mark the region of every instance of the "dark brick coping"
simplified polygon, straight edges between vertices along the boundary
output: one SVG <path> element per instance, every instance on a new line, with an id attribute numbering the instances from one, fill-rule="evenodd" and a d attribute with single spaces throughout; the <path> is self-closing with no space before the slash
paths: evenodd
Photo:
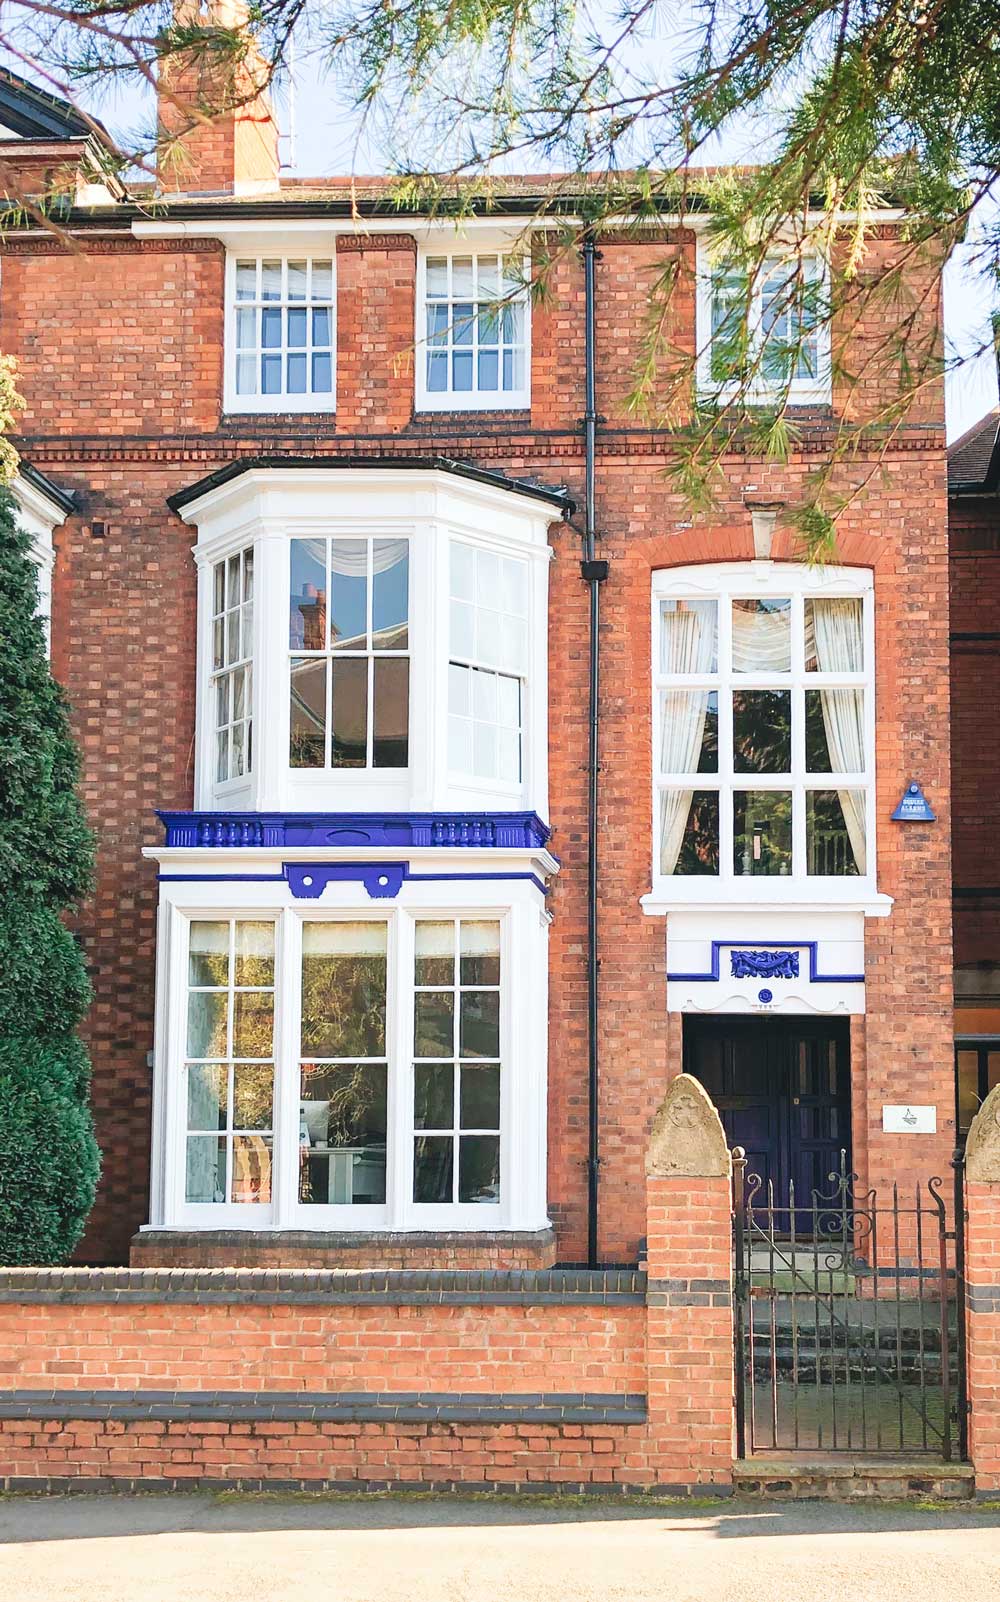
<path id="1" fill-rule="evenodd" d="M 636 1269 L 620 1268 L 593 1271 L 576 1269 L 520 1270 L 197 1269 L 73 1268 L 45 1269 L 14 1268 L 0 1270 L 0 1303 L 68 1303 L 79 1304 L 168 1302 L 178 1304 L 239 1303 L 265 1305 L 337 1304 L 428 1305 L 613 1305 L 645 1303 L 646 1277 Z"/>
<path id="2" fill-rule="evenodd" d="M 400 1496 L 442 1494 L 463 1497 L 482 1495 L 529 1500 L 534 1497 L 580 1496 L 595 1500 L 636 1502 L 696 1498 L 724 1499 L 733 1496 L 732 1484 L 716 1482 L 642 1483 L 556 1479 L 534 1480 L 465 1480 L 458 1478 L 422 1479 L 330 1478 L 226 1477 L 210 1475 L 140 1477 L 124 1475 L 0 1476 L 0 1491 L 8 1495 L 75 1495 L 156 1494 L 197 1491 L 260 1494 L 300 1493 L 351 1497 L 390 1493 Z"/>
<path id="3" fill-rule="evenodd" d="M 119 1422 L 255 1422 L 485 1423 L 523 1421 L 535 1423 L 642 1425 L 647 1417 L 644 1394 L 582 1393 L 385 1392 L 82 1390 L 23 1390 L 0 1390 L 0 1420 L 113 1420 Z"/>

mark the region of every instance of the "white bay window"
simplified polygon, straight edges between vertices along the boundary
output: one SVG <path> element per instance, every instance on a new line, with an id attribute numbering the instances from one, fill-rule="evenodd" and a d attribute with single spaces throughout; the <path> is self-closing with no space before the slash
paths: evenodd
<path id="1" fill-rule="evenodd" d="M 317 468 L 308 470 L 252 467 L 192 498 L 181 514 L 198 526 L 199 604 L 199 671 L 195 793 L 199 809 L 358 811 L 525 809 L 548 815 L 546 700 L 548 525 L 559 513 L 549 499 L 437 470 Z"/>
<path id="2" fill-rule="evenodd" d="M 672 900 L 746 897 L 758 901 L 808 895 L 836 901 L 872 883 L 874 873 L 874 632 L 871 575 L 863 570 L 755 563 L 668 570 L 653 575 L 654 728 L 654 879 Z"/>
<path id="3" fill-rule="evenodd" d="M 482 1229 L 544 1227 L 546 923 L 536 888 L 507 861 L 497 877 L 508 880 L 499 903 L 483 905 L 471 880 L 444 906 L 424 884 L 410 890 L 408 905 L 374 906 L 361 888 L 338 892 L 331 906 L 289 902 L 286 886 L 261 898 L 262 886 L 220 880 L 192 906 L 180 875 L 164 885 L 156 1098 L 156 1148 L 153 1227 L 268 1229 Z"/>

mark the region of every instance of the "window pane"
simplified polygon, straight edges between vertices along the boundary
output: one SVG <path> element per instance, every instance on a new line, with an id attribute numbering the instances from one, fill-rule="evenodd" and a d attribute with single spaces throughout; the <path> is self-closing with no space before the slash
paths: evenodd
<path id="1" fill-rule="evenodd" d="M 462 1136 L 459 1141 L 459 1201 L 465 1203 L 499 1204 L 500 1169 L 499 1162 L 499 1136 L 477 1136 Z"/>
<path id="2" fill-rule="evenodd" d="M 228 1099 L 228 1067 L 224 1064 L 191 1065 L 187 1069 L 187 1127 L 189 1131 L 212 1131 L 226 1128 Z"/>
<path id="3" fill-rule="evenodd" d="M 474 776 L 481 778 L 493 778 L 497 776 L 498 753 L 497 748 L 497 730 L 492 724 L 473 723 L 473 758 L 472 769 Z"/>
<path id="4" fill-rule="evenodd" d="M 326 660 L 307 659 L 292 660 L 290 670 L 290 767 L 295 768 L 315 768 L 324 766 L 325 754 L 325 732 L 327 720 L 327 667 Z"/>
<path id="5" fill-rule="evenodd" d="M 332 261 L 328 259 L 312 261 L 312 297 L 314 301 L 332 302 L 333 294 L 333 282 Z"/>
<path id="6" fill-rule="evenodd" d="M 454 1106 L 454 1070 L 452 1064 L 418 1064 L 414 1067 L 414 1127 L 420 1129 L 450 1130 L 453 1126 Z"/>
<path id="7" fill-rule="evenodd" d="M 805 695 L 806 725 L 806 769 L 813 773 L 847 772 L 862 773 L 865 768 L 864 693 L 859 689 L 832 688 L 821 690 L 806 690 Z"/>
<path id="8" fill-rule="evenodd" d="M 791 873 L 792 834 L 792 797 L 788 791 L 735 791 L 733 797 L 734 821 L 734 871 L 737 876 L 754 875 L 784 876 Z"/>
<path id="9" fill-rule="evenodd" d="M 415 984 L 420 985 L 452 985 L 455 980 L 455 925 L 451 922 L 436 922 L 421 920 L 415 925 Z"/>
<path id="10" fill-rule="evenodd" d="M 865 871 L 865 797 L 862 791 L 817 790 L 806 792 L 806 814 L 807 872 L 812 875 L 833 876 L 852 876 Z"/>
<path id="11" fill-rule="evenodd" d="M 475 631 L 476 609 L 472 604 L 460 600 L 452 599 L 450 607 L 450 639 L 451 651 L 456 657 L 467 658 L 475 656 Z"/>
<path id="12" fill-rule="evenodd" d="M 303 261 L 289 261 L 287 265 L 287 294 L 289 300 L 302 300 L 306 299 L 307 275 L 307 263 Z"/>
<path id="13" fill-rule="evenodd" d="M 385 1051 L 386 972 L 387 933 L 384 922 L 308 922 L 303 927 L 301 1054 L 321 1058 L 383 1057 Z"/>
<path id="14" fill-rule="evenodd" d="M 448 355 L 443 352 L 427 352 L 427 388 L 429 393 L 442 393 L 447 391 L 448 385 Z"/>
<path id="15" fill-rule="evenodd" d="M 452 379 L 452 387 L 457 392 L 466 392 L 471 391 L 473 384 L 473 356 L 471 352 L 462 353 L 456 351 L 453 356 Z"/>
<path id="16" fill-rule="evenodd" d="M 717 691 L 670 691 L 663 694 L 661 701 L 660 769 L 664 773 L 718 772 L 718 700 Z"/>
<path id="17" fill-rule="evenodd" d="M 238 1064 L 234 1067 L 233 1128 L 245 1130 L 270 1130 L 273 1125 L 273 1067 L 269 1064 Z"/>
<path id="18" fill-rule="evenodd" d="M 234 1136 L 233 1143 L 232 1201 L 236 1203 L 253 1204 L 266 1204 L 271 1201 L 272 1142 L 270 1138 L 259 1135 Z"/>
<path id="19" fill-rule="evenodd" d="M 256 298 L 257 274 L 257 266 L 256 261 L 238 261 L 236 267 L 236 298 L 243 300 Z"/>
<path id="20" fill-rule="evenodd" d="M 333 767 L 364 768 L 367 762 L 368 694 L 368 661 L 364 658 L 334 659 L 332 666 L 332 730 L 331 763 Z"/>
<path id="21" fill-rule="evenodd" d="M 188 999 L 187 1047 L 186 1055 L 190 1058 L 219 1058 L 228 1056 L 227 1042 L 228 1034 L 228 992 L 190 991 Z"/>
<path id="22" fill-rule="evenodd" d="M 280 349 L 282 342 L 282 311 L 278 308 L 264 308 L 261 313 L 261 343 L 264 349 Z"/>
<path id="23" fill-rule="evenodd" d="M 364 540 L 334 539 L 330 541 L 331 586 L 330 640 L 332 646 L 358 650 L 367 649 L 367 596 L 368 542 Z"/>
<path id="24" fill-rule="evenodd" d="M 220 1203 L 226 1200 L 226 1137 L 206 1136 L 189 1136 L 186 1145 L 185 1186 L 185 1200 L 190 1203 Z"/>
<path id="25" fill-rule="evenodd" d="M 478 1129 L 497 1130 L 500 1124 L 500 1069 L 498 1065 L 479 1067 L 463 1066 L 461 1070 L 460 1091 L 460 1121 L 462 1129 Z"/>
<path id="26" fill-rule="evenodd" d="M 462 920 L 460 927 L 460 981 L 462 985 L 498 985 L 500 981 L 500 925 L 498 921 L 472 921 Z"/>
<path id="27" fill-rule="evenodd" d="M 448 266 L 447 257 L 428 258 L 426 264 L 426 289 L 428 297 L 445 297 L 448 292 Z"/>
<path id="28" fill-rule="evenodd" d="M 303 394 L 307 392 L 308 359 L 306 354 L 289 354 L 287 361 L 287 381 L 286 386 L 288 394 Z"/>
<path id="29" fill-rule="evenodd" d="M 312 651 L 325 649 L 326 640 L 326 554 L 325 541 L 317 540 L 293 539 L 290 543 L 290 576 L 289 643 L 293 649 Z"/>
<path id="30" fill-rule="evenodd" d="M 452 1202 L 453 1178 L 453 1140 L 451 1136 L 421 1136 L 414 1140 L 414 1183 L 413 1198 L 415 1203 L 448 1203 Z"/>
<path id="31" fill-rule="evenodd" d="M 316 394 L 332 394 L 332 364 L 330 354 L 313 354 L 312 361 L 312 391 Z"/>
<path id="32" fill-rule="evenodd" d="M 281 355 L 264 355 L 261 361 L 261 371 L 262 377 L 261 390 L 262 394 L 281 394 L 282 360 Z"/>
<path id="33" fill-rule="evenodd" d="M 228 982 L 229 926 L 228 922 L 214 922 L 195 920 L 190 924 L 189 943 L 189 984 L 193 986 L 225 986 Z"/>
<path id="34" fill-rule="evenodd" d="M 317 308 L 312 311 L 312 342 L 314 347 L 330 346 L 331 342 L 331 316 L 328 308 Z"/>
<path id="35" fill-rule="evenodd" d="M 499 994 L 495 991 L 471 991 L 460 993 L 460 1055 L 465 1057 L 499 1058 Z"/>
<path id="36" fill-rule="evenodd" d="M 451 294 L 454 299 L 471 299 L 475 292 L 473 260 L 472 256 L 454 256 L 452 260 L 452 273 Z"/>
<path id="37" fill-rule="evenodd" d="M 734 691 L 732 697 L 734 770 L 739 773 L 788 773 L 791 766 L 791 694 L 787 691 Z"/>
<path id="38" fill-rule="evenodd" d="M 239 349 L 245 350 L 255 348 L 257 341 L 257 311 L 252 308 L 242 308 L 237 313 L 237 345 Z"/>
<path id="39" fill-rule="evenodd" d="M 375 540 L 373 554 L 374 575 L 373 588 L 372 646 L 374 650 L 400 651 L 408 648 L 408 546 L 406 541 Z"/>
<path id="40" fill-rule="evenodd" d="M 274 923 L 241 920 L 236 925 L 235 962 L 235 985 L 240 986 L 268 986 L 274 984 Z"/>
<path id="41" fill-rule="evenodd" d="M 281 261 L 266 261 L 261 263 L 261 299 L 266 300 L 281 300 L 281 290 L 282 266 Z"/>
<path id="42" fill-rule="evenodd" d="M 402 768 L 408 765 L 409 660 L 386 658 L 374 662 L 374 711 L 373 764 L 374 768 Z M 347 664 L 335 663 L 335 673 Z"/>
<path id="43" fill-rule="evenodd" d="M 978 1050 L 959 1050 L 956 1054 L 958 1121 L 960 1132 L 967 1133 L 980 1104 L 978 1070 L 979 1054 Z"/>
<path id="44" fill-rule="evenodd" d="M 387 1074 L 386 1065 L 353 1063 L 321 1068 L 304 1063 L 301 1077 L 299 1202 L 309 1205 L 384 1205 L 386 1194 Z"/>
<path id="45" fill-rule="evenodd" d="M 805 670 L 840 673 L 860 672 L 864 670 L 863 625 L 863 606 L 860 598 L 817 598 L 807 597 L 805 601 Z"/>
<path id="46" fill-rule="evenodd" d="M 790 671 L 791 661 L 791 602 L 787 599 L 770 600 L 737 599 L 732 602 L 732 651 L 734 672 L 770 674 Z"/>
<path id="47" fill-rule="evenodd" d="M 257 374 L 257 358 L 252 355 L 239 355 L 237 362 L 237 393 L 243 395 L 251 395 L 258 393 Z"/>
<path id="48" fill-rule="evenodd" d="M 715 791 L 668 791 L 661 794 L 660 873 L 687 876 L 716 875 L 719 871 L 719 793 Z"/>
<path id="49" fill-rule="evenodd" d="M 450 992 L 419 991 L 415 996 L 415 1039 L 414 1056 L 419 1057 L 441 1058 L 454 1056 L 454 994 Z"/>
<path id="50" fill-rule="evenodd" d="M 237 991 L 234 998 L 233 1056 L 241 1058 L 258 1058 L 271 1056 L 273 1039 L 274 995 L 269 991 Z"/>
<path id="51" fill-rule="evenodd" d="M 287 317 L 287 343 L 290 348 L 302 348 L 307 344 L 308 314 L 305 308 L 288 310 Z"/>
<path id="52" fill-rule="evenodd" d="M 497 391 L 499 383 L 499 364 L 498 353 L 494 350 L 480 350 L 478 357 L 478 389 L 483 392 Z"/>
<path id="53" fill-rule="evenodd" d="M 717 672 L 718 603 L 714 601 L 665 600 L 661 604 L 661 672 L 668 674 L 708 674 Z"/>

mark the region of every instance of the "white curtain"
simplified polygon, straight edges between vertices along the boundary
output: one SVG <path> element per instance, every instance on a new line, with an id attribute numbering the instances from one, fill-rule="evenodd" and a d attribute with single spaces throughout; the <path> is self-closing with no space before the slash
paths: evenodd
<path id="1" fill-rule="evenodd" d="M 756 610 L 756 602 L 750 602 L 746 610 L 737 601 L 732 607 L 732 664 L 734 673 L 769 673 L 788 672 L 790 668 L 790 607 L 786 606 L 779 610 Z"/>
<path id="2" fill-rule="evenodd" d="M 863 665 L 862 606 L 856 599 L 824 599 L 807 608 L 806 631 L 806 655 L 808 661 L 813 643 L 819 672 L 841 673 L 860 672 Z M 831 765 L 834 772 L 863 773 L 865 765 L 863 694 L 860 690 L 830 688 L 819 691 Z M 865 874 L 866 868 L 865 798 L 863 792 L 842 790 L 838 794 L 858 873 Z"/>
<path id="3" fill-rule="evenodd" d="M 672 611 L 664 607 L 661 613 L 661 667 L 665 674 L 704 674 L 712 671 L 717 657 L 717 610 L 714 602 L 677 603 Z M 703 738 L 710 691 L 700 689 L 670 691 L 663 695 L 661 722 L 660 773 L 695 773 Z M 661 794 L 661 873 L 670 875 L 676 870 L 693 797 L 693 790 L 667 790 Z"/>
<path id="4" fill-rule="evenodd" d="M 330 541 L 331 551 L 331 574 L 346 577 L 365 578 L 368 571 L 367 540 L 355 539 L 335 537 Z M 385 571 L 407 558 L 409 543 L 406 539 L 375 539 L 373 553 L 373 572 L 377 574 Z M 310 546 L 321 543 L 309 541 Z"/>

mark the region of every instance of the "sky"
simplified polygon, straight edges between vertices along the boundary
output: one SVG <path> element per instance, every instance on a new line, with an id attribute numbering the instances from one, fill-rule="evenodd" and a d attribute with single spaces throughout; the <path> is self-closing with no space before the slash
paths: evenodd
<path id="1" fill-rule="evenodd" d="M 387 171 L 393 132 L 384 125 L 362 123 L 348 96 L 325 73 L 320 52 L 297 47 L 294 52 L 290 87 L 279 94 L 277 105 L 284 170 L 290 176 L 324 176 L 354 172 L 374 174 Z M 975 224 L 969 242 L 956 248 L 945 272 L 945 332 L 949 352 L 967 356 L 988 338 L 991 301 L 971 267 Z M 990 350 L 947 374 L 946 409 L 949 442 L 958 437 L 998 402 L 997 364 Z M 81 100 L 88 110 L 104 119 L 111 132 L 128 131 L 151 116 L 149 92 L 130 91 Z M 707 159 L 727 161 L 752 160 L 760 141 L 756 131 L 735 129 L 723 144 L 706 153 Z M 661 28 L 649 56 L 652 60 L 665 49 Z M 15 71 L 25 68 L 12 62 Z"/>

